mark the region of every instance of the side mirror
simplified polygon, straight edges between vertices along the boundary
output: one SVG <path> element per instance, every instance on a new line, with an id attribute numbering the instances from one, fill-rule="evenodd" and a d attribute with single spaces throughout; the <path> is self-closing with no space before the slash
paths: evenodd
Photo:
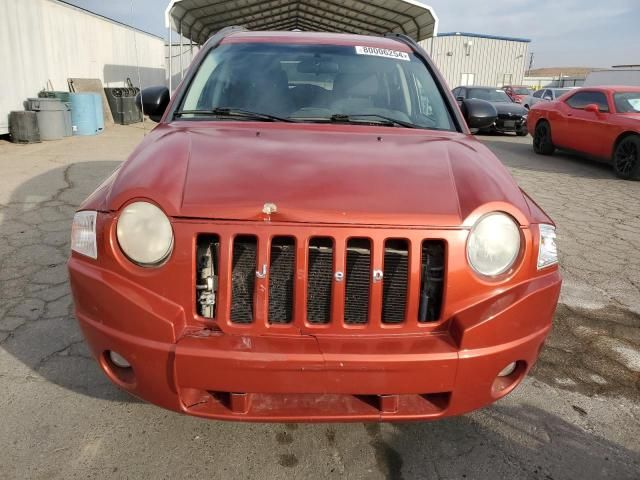
<path id="1" fill-rule="evenodd" d="M 589 104 L 585 106 L 584 109 L 585 112 L 598 113 L 600 112 L 599 107 L 597 104 Z"/>
<path id="2" fill-rule="evenodd" d="M 547 95 L 543 97 L 543 100 L 551 101 L 554 99 L 551 96 Z"/>
<path id="3" fill-rule="evenodd" d="M 458 96 L 457 98 L 456 96 L 456 100 L 459 102 L 464 102 L 465 98 L 462 96 Z"/>
<path id="4" fill-rule="evenodd" d="M 477 99 L 467 99 L 462 102 L 461 110 L 469 128 L 472 129 L 480 129 L 490 127 L 497 119 L 498 113 L 495 107 L 488 101 Z"/>
<path id="5" fill-rule="evenodd" d="M 149 116 L 152 121 L 156 122 L 160 121 L 170 101 L 170 94 L 168 88 L 161 86 L 144 88 L 138 95 L 136 99 L 137 105 L 145 114 Z"/>

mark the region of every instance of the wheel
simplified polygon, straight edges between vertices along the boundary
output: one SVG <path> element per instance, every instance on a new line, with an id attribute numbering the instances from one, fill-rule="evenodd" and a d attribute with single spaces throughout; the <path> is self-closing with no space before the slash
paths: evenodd
<path id="1" fill-rule="evenodd" d="M 528 132 L 527 128 L 526 126 L 516 130 L 516 135 L 519 136 L 527 136 Z"/>
<path id="2" fill-rule="evenodd" d="M 537 154 L 546 155 L 551 155 L 555 152 L 555 147 L 552 142 L 551 133 L 551 128 L 548 122 L 544 121 L 540 121 L 537 125 L 535 129 L 533 142 L 533 146 L 534 150 Z"/>
<path id="3" fill-rule="evenodd" d="M 640 136 L 632 135 L 621 140 L 616 147 L 613 156 L 613 166 L 615 174 L 620 178 L 630 180 L 640 180 Z"/>

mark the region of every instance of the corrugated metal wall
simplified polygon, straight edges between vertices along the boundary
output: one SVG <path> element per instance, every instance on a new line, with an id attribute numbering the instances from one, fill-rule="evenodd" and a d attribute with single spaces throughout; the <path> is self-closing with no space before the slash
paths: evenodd
<path id="1" fill-rule="evenodd" d="M 54 0 L 0 0 L 0 57 L 2 64 L 0 79 L 0 134 L 8 133 L 8 115 L 11 110 L 21 110 L 26 97 L 34 97 L 50 80 L 56 90 L 67 90 L 67 78 L 99 78 L 108 86 L 123 86 L 127 76 L 138 85 L 134 36 L 136 41 L 143 85 L 166 84 L 165 61 L 165 42 L 161 38 L 141 32 Z"/>
<path id="2" fill-rule="evenodd" d="M 450 36 L 441 36 L 423 41 L 421 44 L 430 55 L 444 76 L 451 89 L 461 85 L 468 79 L 472 78 L 468 74 L 473 74 L 472 84 L 479 85 L 500 87 L 508 83 L 516 85 L 522 84 L 528 59 L 528 42 L 456 35 Z"/>

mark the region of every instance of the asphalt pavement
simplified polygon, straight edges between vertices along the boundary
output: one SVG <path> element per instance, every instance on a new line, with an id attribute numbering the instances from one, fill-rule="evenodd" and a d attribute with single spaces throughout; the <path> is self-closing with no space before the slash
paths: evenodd
<path id="1" fill-rule="evenodd" d="M 73 317 L 65 264 L 68 255 L 70 222 L 76 206 L 128 155 L 143 136 L 141 126 L 113 127 L 99 137 L 79 138 L 22 147 L 0 141 L 0 446 L 0 479 L 175 478 L 268 479 L 272 478 L 435 479 L 640 479 L 640 183 L 616 180 L 608 166 L 561 153 L 548 158 L 533 155 L 530 137 L 493 135 L 480 137 L 510 169 L 519 183 L 557 221 L 561 262 L 565 282 L 553 332 L 534 371 L 515 392 L 494 405 L 464 416 L 428 423 L 398 424 L 250 424 L 207 421 L 172 413 L 134 399 L 110 384 L 90 357 Z"/>

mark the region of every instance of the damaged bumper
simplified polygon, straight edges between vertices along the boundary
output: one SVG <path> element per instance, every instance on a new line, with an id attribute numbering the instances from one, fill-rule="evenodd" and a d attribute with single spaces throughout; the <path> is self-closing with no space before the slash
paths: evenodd
<path id="1" fill-rule="evenodd" d="M 231 335 L 212 330 L 184 328 L 184 310 L 123 278 L 72 259 L 69 266 L 79 323 L 93 353 L 103 370 L 113 382 L 138 397 L 168 409 L 208 418 L 254 421 L 400 421 L 438 418 L 465 413 L 491 403 L 514 389 L 533 365 L 549 331 L 560 288 L 560 277 L 556 270 L 465 308 L 453 316 L 442 331 L 428 334 L 364 335 L 280 335 L 258 336 Z M 130 363 L 131 369 L 123 369 L 112 362 L 108 352 L 116 352 Z M 515 371 L 504 377 L 497 376 L 506 366 L 515 362 Z"/>

